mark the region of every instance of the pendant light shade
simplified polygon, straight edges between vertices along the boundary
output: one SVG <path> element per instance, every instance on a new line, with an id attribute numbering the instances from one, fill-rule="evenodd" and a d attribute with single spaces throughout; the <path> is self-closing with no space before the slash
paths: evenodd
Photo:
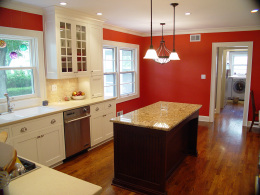
<path id="1" fill-rule="evenodd" d="M 180 60 L 179 56 L 178 56 L 177 52 L 171 52 L 169 59 L 172 60 Z"/>
<path id="2" fill-rule="evenodd" d="M 174 11 L 173 15 L 174 19 L 173 17 L 173 51 L 171 53 L 169 58 L 171 59 L 169 60 L 180 60 L 180 59 L 176 51 L 175 50 L 175 7 L 179 4 L 177 3 L 173 3 L 171 4 L 173 7 L 173 13 Z"/>
<path id="3" fill-rule="evenodd" d="M 148 49 L 145 56 L 144 55 L 144 59 L 154 59 L 154 60 L 158 58 L 157 54 L 155 50 L 156 49 L 150 49 L 152 48 Z"/>
<path id="4" fill-rule="evenodd" d="M 152 39 L 152 0 L 151 1 L 151 43 L 150 47 L 147 51 L 145 57 L 144 55 L 144 59 L 152 59 L 154 60 L 158 58 L 157 54 L 155 50 L 154 48 L 153 50 Z"/>

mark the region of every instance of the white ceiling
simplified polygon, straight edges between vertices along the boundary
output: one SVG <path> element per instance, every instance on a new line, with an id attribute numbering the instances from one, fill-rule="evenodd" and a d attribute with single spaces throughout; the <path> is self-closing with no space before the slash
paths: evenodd
<path id="1" fill-rule="evenodd" d="M 260 11 L 252 15 L 251 10 L 255 9 L 260 7 L 259 0 L 153 0 L 153 29 L 154 33 L 161 33 L 161 28 L 160 23 L 165 22 L 166 24 L 164 28 L 167 34 L 167 31 L 172 32 L 173 24 L 173 7 L 169 5 L 172 3 L 180 3 L 176 8 L 176 32 L 181 31 L 185 31 L 213 29 L 240 28 L 248 27 L 246 28 L 260 27 Z M 124 0 L 12 0 L 40 7 L 46 7 L 54 5 L 59 5 L 59 2 L 63 1 L 67 2 L 67 8 L 84 12 L 95 17 L 99 17 L 104 20 L 106 24 L 108 24 L 132 30 L 141 33 L 150 34 L 150 0 L 132 0 L 128 1 Z M 102 12 L 103 16 L 96 16 L 96 12 Z M 185 16 L 185 12 L 190 12 L 191 16 Z"/>

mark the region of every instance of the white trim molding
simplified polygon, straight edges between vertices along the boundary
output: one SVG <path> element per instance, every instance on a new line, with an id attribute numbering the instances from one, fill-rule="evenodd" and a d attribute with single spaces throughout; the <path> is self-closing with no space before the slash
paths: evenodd
<path id="1" fill-rule="evenodd" d="M 41 15 L 43 15 L 43 9 L 39 7 L 23 3 L 19 2 L 9 1 L 3 1 L 3 4 L 2 2 L 1 7 L 3 7 L 9 9 L 25 12 Z"/>
<path id="2" fill-rule="evenodd" d="M 209 118 L 209 122 L 214 122 L 214 115 L 216 96 L 216 69 L 217 65 L 218 49 L 221 48 L 231 48 L 229 47 L 239 48 L 244 47 L 248 49 L 248 61 L 247 68 L 246 85 L 244 102 L 243 119 L 243 126 L 247 126 L 248 117 L 249 103 L 250 92 L 251 78 L 252 63 L 253 47 L 253 42 L 223 42 L 219 43 L 212 43 L 212 57 L 211 76 L 211 80 L 210 99 Z"/>
<path id="3" fill-rule="evenodd" d="M 18 100 L 11 103 L 15 103 L 15 110 L 34 106 L 39 106 L 41 105 L 41 101 L 46 99 L 46 81 L 45 77 L 44 56 L 43 37 L 43 33 L 42 31 L 38 31 L 21 29 L 5 27 L 0 27 L 0 30 L 1 34 L 6 35 L 12 35 L 27 38 L 33 38 L 34 40 L 34 47 L 37 51 L 35 53 L 35 58 L 36 58 L 35 62 L 36 74 L 38 75 L 35 79 L 35 92 L 37 97 L 33 98 L 30 98 L 22 100 L 16 99 Z M 5 107 L 6 103 L 1 103 L 0 106 L 0 110 L 5 109 Z"/>
<path id="4" fill-rule="evenodd" d="M 211 122 L 209 120 L 209 116 L 203 116 L 199 115 L 199 119 L 197 119 L 201 122 Z"/>

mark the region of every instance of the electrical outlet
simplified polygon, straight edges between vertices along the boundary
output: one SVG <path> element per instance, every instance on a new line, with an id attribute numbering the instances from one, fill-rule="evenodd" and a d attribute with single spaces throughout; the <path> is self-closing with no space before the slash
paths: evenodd
<path id="1" fill-rule="evenodd" d="M 52 91 L 57 91 L 57 86 L 58 85 L 54 84 L 52 86 Z"/>
<path id="2" fill-rule="evenodd" d="M 118 113 L 117 111 L 117 117 L 123 115 L 123 111 L 119 111 Z"/>

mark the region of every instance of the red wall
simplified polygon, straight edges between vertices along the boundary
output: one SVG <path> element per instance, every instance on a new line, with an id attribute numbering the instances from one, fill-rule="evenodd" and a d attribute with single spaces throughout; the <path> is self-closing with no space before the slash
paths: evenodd
<path id="1" fill-rule="evenodd" d="M 232 42 L 253 41 L 253 51 L 252 74 L 251 89 L 254 90 L 256 99 L 260 97 L 260 81 L 259 77 L 260 73 L 260 68 L 259 64 L 260 60 L 260 55 L 258 54 L 260 50 L 260 31 L 233 32 L 215 33 L 201 33 L 201 42 L 196 42 L 190 43 L 189 39 L 189 35 L 176 35 L 176 50 L 178 53 L 181 60 L 179 61 L 172 61 L 167 64 L 161 65 L 151 60 L 144 60 L 143 57 L 150 44 L 150 37 L 140 37 L 114 31 L 104 29 L 104 40 L 110 40 L 131 43 L 136 43 L 140 45 L 140 98 L 138 99 L 122 103 L 117 105 L 117 111 L 124 110 L 125 113 L 161 100 L 180 102 L 201 104 L 203 105 L 200 111 L 200 115 L 205 116 L 209 116 L 210 93 L 211 71 L 212 43 L 219 42 Z M 166 45 L 168 49 L 172 50 L 172 36 L 165 36 Z M 153 38 L 153 44 L 155 48 L 158 48 L 161 37 L 158 36 Z M 206 80 L 201 79 L 201 74 L 206 74 Z M 260 109 L 260 101 L 256 102 L 256 106 Z M 249 113 L 249 121 L 251 116 Z"/>
<path id="2" fill-rule="evenodd" d="M 200 115 L 209 116 L 210 91 L 212 43 L 217 42 L 228 42 L 253 41 L 253 55 L 252 72 L 251 89 L 255 91 L 256 107 L 260 109 L 260 87 L 259 83 L 260 67 L 260 57 L 259 53 L 260 49 L 260 31 L 233 32 L 217 33 L 205 33 L 201 34 L 201 42 L 189 43 L 189 35 L 176 35 L 176 49 L 181 60 L 179 61 L 172 61 L 167 64 L 162 65 L 158 64 L 151 60 L 144 60 L 143 57 L 150 44 L 150 37 L 142 37 L 125 33 L 104 29 L 103 38 L 107 40 L 138 44 L 140 45 L 140 98 L 133 100 L 117 104 L 117 111 L 122 110 L 126 113 L 160 100 L 191 103 L 202 104 L 203 106 L 200 111 Z M 0 7 L 0 26 L 42 31 L 43 30 L 42 15 L 33 14 L 4 8 Z M 171 51 L 172 47 L 172 36 L 165 36 L 166 45 Z M 154 48 L 158 48 L 161 37 L 158 36 L 153 39 Z M 206 74 L 206 80 L 200 80 L 201 74 Z M 249 111 L 249 121 L 251 118 L 251 114 Z"/>
<path id="3" fill-rule="evenodd" d="M 0 7 L 0 26 L 16 28 L 32 30 L 40 31 L 44 31 L 43 30 L 42 16 L 40 15 L 24 12 L 19 11 L 5 8 Z"/>

